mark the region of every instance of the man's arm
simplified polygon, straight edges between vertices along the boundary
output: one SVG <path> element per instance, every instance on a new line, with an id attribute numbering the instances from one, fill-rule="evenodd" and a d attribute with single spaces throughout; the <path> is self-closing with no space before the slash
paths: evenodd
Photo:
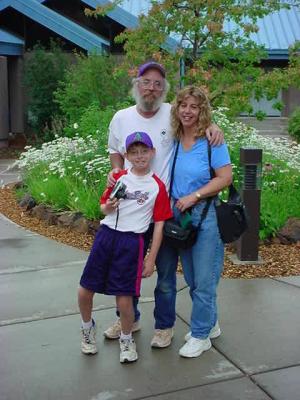
<path id="1" fill-rule="evenodd" d="M 220 145 L 224 143 L 224 135 L 223 131 L 219 128 L 219 126 L 213 123 L 212 123 L 205 131 L 207 139 L 212 146 L 216 146 Z"/>
<path id="2" fill-rule="evenodd" d="M 162 241 L 163 235 L 163 231 L 164 221 L 158 221 L 160 222 L 155 222 L 154 226 L 154 230 L 153 234 L 151 247 L 148 255 L 144 261 L 143 276 L 144 277 L 149 277 L 153 274 L 154 270 L 155 263 L 156 257 L 160 247 Z"/>
<path id="3" fill-rule="evenodd" d="M 110 162 L 113 170 L 114 169 L 119 169 L 117 170 L 123 169 L 124 165 L 124 160 L 123 156 L 119 153 L 111 153 L 110 156 Z M 114 172 L 118 172 L 120 171 L 116 171 Z"/>
<path id="4" fill-rule="evenodd" d="M 118 173 L 124 166 L 124 159 L 122 155 L 118 153 L 111 153 L 110 156 L 110 161 L 112 168 L 112 169 L 109 173 L 107 179 L 107 186 L 110 187 L 115 185 L 116 181 L 113 175 L 116 173 Z"/>

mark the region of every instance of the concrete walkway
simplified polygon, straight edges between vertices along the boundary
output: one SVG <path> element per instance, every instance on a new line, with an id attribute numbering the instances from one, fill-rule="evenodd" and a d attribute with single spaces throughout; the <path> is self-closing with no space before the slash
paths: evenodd
<path id="1" fill-rule="evenodd" d="M 170 347 L 165 349 L 151 349 L 150 342 L 153 332 L 153 292 L 156 276 L 144 280 L 141 300 L 142 330 L 135 335 L 140 358 L 136 363 L 125 365 L 120 364 L 118 342 L 105 340 L 101 333 L 114 319 L 114 298 L 95 295 L 95 316 L 98 326 L 98 339 L 99 353 L 94 356 L 86 356 L 80 353 L 80 317 L 78 313 L 76 294 L 79 278 L 88 254 L 27 231 L 8 220 L 0 214 L 0 345 L 1 351 L 0 374 L 0 400 L 61 400 L 68 399 L 77 400 L 144 399 L 169 400 L 201 399 L 210 400 L 299 400 L 300 386 L 300 317 L 300 277 L 268 279 L 238 280 L 222 279 L 219 290 L 219 307 L 222 336 L 213 341 L 213 348 L 197 359 L 184 359 L 177 355 L 185 334 L 189 330 L 190 300 L 182 276 L 178 276 L 177 319 L 174 339 Z"/>
<path id="2" fill-rule="evenodd" d="M 13 167 L 14 161 L 15 160 L 4 159 L 0 159 L 0 187 L 9 183 L 20 181 L 21 178 L 19 169 L 17 167 Z"/>

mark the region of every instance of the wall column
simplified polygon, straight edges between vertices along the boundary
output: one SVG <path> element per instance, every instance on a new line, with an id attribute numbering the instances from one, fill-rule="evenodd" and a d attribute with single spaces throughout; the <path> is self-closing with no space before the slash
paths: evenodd
<path id="1" fill-rule="evenodd" d="M 283 110 L 283 116 L 288 117 L 295 109 L 295 108 L 299 107 L 300 103 L 300 90 L 294 87 L 289 87 L 288 89 L 283 91 L 283 100 L 285 104 L 285 108 Z"/>
<path id="2" fill-rule="evenodd" d="M 8 61 L 9 90 L 9 96 L 10 118 L 10 131 L 13 133 L 24 133 L 24 96 L 22 80 L 23 68 L 23 61 L 21 57 L 11 57 Z"/>
<path id="3" fill-rule="evenodd" d="M 9 123 L 9 105 L 8 82 L 8 74 L 7 57 L 0 56 L 0 147 L 5 147 L 8 145 Z"/>

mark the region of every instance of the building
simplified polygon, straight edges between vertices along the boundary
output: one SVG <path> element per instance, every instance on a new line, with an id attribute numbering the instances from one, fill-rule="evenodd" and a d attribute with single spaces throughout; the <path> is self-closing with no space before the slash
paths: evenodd
<path id="1" fill-rule="evenodd" d="M 126 28 L 133 28 L 137 26 L 139 13 L 147 13 L 150 6 L 150 0 L 123 0 L 122 4 L 112 10 L 105 16 L 95 19 L 86 16 L 84 12 L 85 8 L 95 9 L 99 5 L 107 4 L 107 0 L 0 0 L 0 146 L 6 146 L 8 141 L 9 133 L 24 133 L 24 96 L 22 86 L 22 68 L 23 58 L 26 51 L 39 41 L 43 44 L 47 44 L 50 38 L 60 38 L 67 52 L 76 49 L 87 53 L 91 52 L 119 54 L 123 51 L 121 45 L 114 43 L 114 38 Z M 269 68 L 288 65 L 288 49 L 296 40 L 300 40 L 300 10 L 294 6 L 291 10 L 282 10 L 264 18 L 258 22 L 259 32 L 252 37 L 258 44 L 264 44 L 268 52 L 268 59 L 264 61 L 263 66 Z M 285 107 L 282 115 L 288 115 L 300 101 L 300 93 L 292 88 L 279 95 L 284 99 Z M 254 106 L 264 109 L 270 115 L 281 116 L 280 112 L 273 109 L 268 101 L 264 100 Z M 169 38 L 165 47 L 172 49 L 176 44 L 175 39 Z"/>

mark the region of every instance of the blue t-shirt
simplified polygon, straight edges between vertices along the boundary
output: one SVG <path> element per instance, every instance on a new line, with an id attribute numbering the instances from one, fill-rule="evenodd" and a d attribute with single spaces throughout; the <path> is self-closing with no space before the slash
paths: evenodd
<path id="1" fill-rule="evenodd" d="M 196 191 L 206 184 L 211 180 L 209 168 L 208 155 L 208 147 L 206 138 L 199 138 L 189 150 L 184 150 L 181 144 L 179 144 L 174 173 L 174 177 L 172 189 L 172 197 L 178 199 L 191 193 Z M 211 165 L 214 170 L 225 166 L 231 163 L 228 149 L 226 143 L 219 146 L 211 146 Z M 173 163 L 174 156 L 173 155 L 172 161 Z"/>

